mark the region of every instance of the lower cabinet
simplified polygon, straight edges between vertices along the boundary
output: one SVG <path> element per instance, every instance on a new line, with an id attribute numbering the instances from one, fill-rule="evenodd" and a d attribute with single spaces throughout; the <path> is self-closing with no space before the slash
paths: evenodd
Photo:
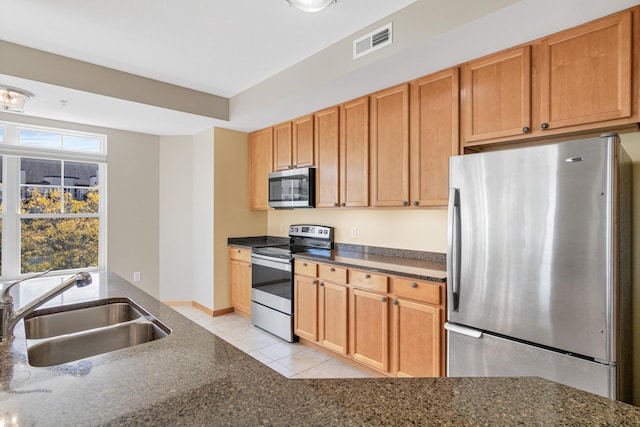
<path id="1" fill-rule="evenodd" d="M 351 355 L 354 360 L 376 369 L 387 372 L 389 368 L 389 329 L 387 296 L 358 289 L 351 289 L 350 327 L 351 337 Z"/>
<path id="2" fill-rule="evenodd" d="M 392 303 L 392 311 L 391 328 L 393 337 L 392 350 L 394 364 L 393 371 L 397 377 L 436 377 L 444 374 L 441 364 L 440 344 L 442 333 L 441 312 L 440 308 L 425 304 L 401 299 L 394 299 Z"/>
<path id="3" fill-rule="evenodd" d="M 444 376 L 445 335 L 443 331 L 445 294 L 443 283 L 433 282 L 339 267 L 335 265 L 296 260 L 295 293 L 295 331 L 296 335 L 386 375 L 402 377 L 433 377 Z"/>
<path id="4" fill-rule="evenodd" d="M 321 282 L 319 290 L 319 325 L 320 335 L 319 340 L 320 344 L 327 348 L 343 355 L 348 355 L 348 290 L 347 286 L 328 282 Z"/>
<path id="5" fill-rule="evenodd" d="M 251 263 L 250 250 L 233 247 L 229 247 L 229 275 L 230 297 L 230 302 L 235 311 L 241 312 L 241 314 L 251 315 Z"/>

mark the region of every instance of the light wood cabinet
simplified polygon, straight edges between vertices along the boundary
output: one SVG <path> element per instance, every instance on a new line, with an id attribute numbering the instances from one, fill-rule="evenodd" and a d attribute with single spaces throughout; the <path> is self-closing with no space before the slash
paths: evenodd
<path id="1" fill-rule="evenodd" d="M 230 297 L 230 302 L 235 311 L 238 311 L 246 315 L 251 315 L 251 258 L 249 249 L 243 249 L 235 247 L 228 248 L 229 256 L 229 275 Z"/>
<path id="2" fill-rule="evenodd" d="M 370 147 L 371 183 L 371 206 L 401 207 L 409 205 L 409 84 L 403 84 L 376 93 L 370 96 Z"/>
<path id="3" fill-rule="evenodd" d="M 316 159 L 316 208 L 339 207 L 340 184 L 339 175 L 339 157 L 340 153 L 339 138 L 339 108 L 337 106 L 315 113 L 314 118 L 314 124 Z"/>
<path id="4" fill-rule="evenodd" d="M 275 126 L 273 126 L 273 171 L 277 171 L 289 169 L 293 168 L 292 151 L 292 122 L 289 121 Z"/>
<path id="5" fill-rule="evenodd" d="M 314 144 L 314 115 L 307 115 L 296 119 L 292 123 L 292 147 L 293 167 L 297 168 L 313 166 L 315 163 L 314 159 L 315 155 Z"/>
<path id="6" fill-rule="evenodd" d="M 300 337 L 314 341 L 318 341 L 318 280 L 314 277 L 309 277 L 298 275 L 294 275 L 294 333 Z"/>
<path id="7" fill-rule="evenodd" d="M 459 68 L 452 68 L 412 81 L 410 88 L 410 130 L 410 180 L 411 202 L 412 206 L 443 206 L 447 204 L 448 194 L 449 157 L 459 153 Z"/>
<path id="8" fill-rule="evenodd" d="M 528 44 L 463 64 L 461 88 L 463 145 L 467 147 L 532 138 L 541 138 L 563 134 L 573 134 L 633 127 L 637 129 L 638 115 L 638 78 L 633 76 L 638 67 L 638 42 L 640 32 L 633 22 L 640 9 L 636 8 L 618 13 L 541 39 Z"/>
<path id="9" fill-rule="evenodd" d="M 368 366 L 384 372 L 389 371 L 389 337 L 388 300 L 387 296 L 359 289 L 352 288 L 350 298 L 350 341 L 351 357 L 355 360 Z"/>
<path id="10" fill-rule="evenodd" d="M 392 319 L 391 333 L 394 338 L 392 348 L 394 364 L 394 373 L 399 377 L 437 377 L 445 374 L 441 364 L 442 356 L 440 346 L 443 325 L 441 321 L 441 308 L 400 298 L 393 299 L 392 308 L 393 312 Z"/>
<path id="11" fill-rule="evenodd" d="M 465 64 L 462 68 L 462 109 L 464 140 L 467 144 L 472 142 L 504 137 L 514 137 L 530 132 L 531 126 L 531 46 L 524 46 L 497 53 Z"/>
<path id="12" fill-rule="evenodd" d="M 631 117 L 632 111 L 632 11 L 627 11 L 571 29 L 543 39 L 541 43 L 540 90 L 540 130 L 548 130 Z"/>
<path id="13" fill-rule="evenodd" d="M 272 128 L 267 128 L 249 134 L 249 197 L 250 209 L 259 210 L 264 210 L 268 209 L 268 175 L 272 170 L 272 151 L 273 137 Z"/>
<path id="14" fill-rule="evenodd" d="M 347 207 L 364 207 L 369 205 L 369 97 L 364 97 L 342 104 L 340 108 L 340 205 Z"/>
<path id="15" fill-rule="evenodd" d="M 348 290 L 347 286 L 333 283 L 325 281 L 321 281 L 319 291 L 319 341 L 321 345 L 340 354 L 344 355 L 348 355 Z"/>

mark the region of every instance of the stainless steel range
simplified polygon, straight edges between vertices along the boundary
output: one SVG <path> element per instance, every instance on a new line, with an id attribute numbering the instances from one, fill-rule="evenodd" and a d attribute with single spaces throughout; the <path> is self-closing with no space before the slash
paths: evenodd
<path id="1" fill-rule="evenodd" d="M 303 224 L 289 226 L 290 245 L 260 247 L 252 249 L 252 321 L 254 325 L 287 341 L 292 342 L 297 338 L 293 333 L 294 300 L 293 269 L 293 255 L 297 253 L 311 253 L 328 256 L 334 244 L 334 232 L 333 227 Z"/>

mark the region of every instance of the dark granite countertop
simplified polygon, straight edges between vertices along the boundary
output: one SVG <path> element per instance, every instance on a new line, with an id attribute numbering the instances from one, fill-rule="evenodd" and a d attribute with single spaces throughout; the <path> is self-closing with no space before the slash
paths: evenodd
<path id="1" fill-rule="evenodd" d="M 387 274 L 397 274 L 418 279 L 442 282 L 446 282 L 446 264 L 443 260 L 444 256 L 440 258 L 435 254 L 425 252 L 405 251 L 381 248 L 359 247 L 352 245 L 337 245 L 336 249 L 332 250 L 329 256 L 320 255 L 315 253 L 303 253 L 293 255 L 297 258 L 323 262 L 328 262 L 351 268 L 361 268 Z"/>
<path id="2" fill-rule="evenodd" d="M 235 246 L 247 248 L 260 247 L 282 245 L 289 244 L 289 239 L 285 237 L 265 236 L 252 236 L 248 237 L 242 237 L 228 238 L 228 246 Z"/>
<path id="3" fill-rule="evenodd" d="M 170 336 L 149 343 L 48 368 L 31 367 L 28 363 L 22 321 L 18 326 L 15 340 L 0 345 L 0 424 L 25 426 L 162 425 L 342 425 L 543 425 L 640 425 L 640 409 L 539 378 L 313 379 L 287 379 L 189 320 L 112 273 L 94 274 L 94 285 L 71 290 L 66 302 L 125 296 L 132 299 L 172 329 Z"/>

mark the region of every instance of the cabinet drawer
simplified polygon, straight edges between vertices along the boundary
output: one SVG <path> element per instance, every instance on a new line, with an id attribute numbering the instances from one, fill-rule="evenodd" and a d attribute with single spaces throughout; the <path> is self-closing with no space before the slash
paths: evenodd
<path id="1" fill-rule="evenodd" d="M 295 261 L 294 270 L 295 274 L 308 276 L 311 277 L 316 277 L 317 273 L 317 268 L 318 264 L 312 261 L 302 260 L 296 259 Z"/>
<path id="2" fill-rule="evenodd" d="M 323 264 L 319 264 L 319 275 L 320 279 L 325 280 L 336 283 L 347 283 L 347 268 L 338 267 L 333 265 Z"/>
<path id="3" fill-rule="evenodd" d="M 435 282 L 422 281 L 413 279 L 393 277 L 391 280 L 391 293 L 397 296 L 425 302 L 430 304 L 439 305 L 441 304 L 441 286 Z"/>
<path id="4" fill-rule="evenodd" d="M 251 251 L 250 249 L 235 247 L 229 247 L 229 259 L 231 259 L 246 262 L 251 262 Z"/>
<path id="5" fill-rule="evenodd" d="M 374 273 L 368 271 L 354 270 L 349 270 L 349 284 L 355 287 L 386 293 L 388 289 L 388 278 L 386 275 Z"/>

